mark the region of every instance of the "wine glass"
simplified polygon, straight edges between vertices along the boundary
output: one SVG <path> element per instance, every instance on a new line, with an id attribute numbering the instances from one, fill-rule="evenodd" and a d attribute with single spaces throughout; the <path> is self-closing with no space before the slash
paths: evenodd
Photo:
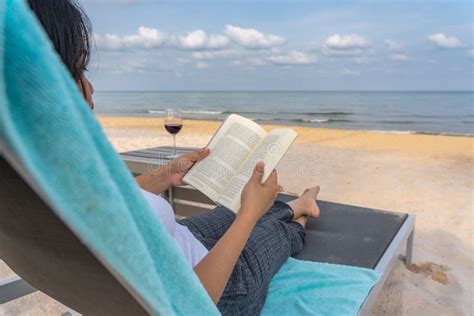
<path id="1" fill-rule="evenodd" d="M 182 123 L 182 119 L 180 111 L 175 109 L 167 109 L 166 112 L 164 122 L 164 126 L 167 131 L 173 136 L 173 141 L 174 155 L 172 156 L 176 157 L 177 153 L 176 148 L 176 136 L 180 131 L 181 130 L 183 125 Z"/>

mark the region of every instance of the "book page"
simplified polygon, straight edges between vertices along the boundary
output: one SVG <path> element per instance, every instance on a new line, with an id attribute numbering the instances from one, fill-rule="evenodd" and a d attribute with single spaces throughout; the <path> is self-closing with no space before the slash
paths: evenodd
<path id="1" fill-rule="evenodd" d="M 236 212 L 237 212 L 240 207 L 240 203 L 241 191 L 250 178 L 256 165 L 260 161 L 265 161 L 265 170 L 262 179 L 262 183 L 266 181 L 271 172 L 275 169 L 278 163 L 296 138 L 297 133 L 291 129 L 285 128 L 277 128 L 269 132 L 247 159 L 244 163 L 238 174 L 232 179 L 219 199 L 218 202 Z"/>
<path id="2" fill-rule="evenodd" d="M 250 154 L 266 135 L 265 130 L 252 121 L 236 115 L 230 115 L 211 140 L 207 147 L 211 150 L 210 155 L 203 160 L 195 164 L 183 179 L 183 181 L 193 186 L 215 201 L 217 200 L 220 194 L 230 181 L 241 168 L 244 162 Z"/>

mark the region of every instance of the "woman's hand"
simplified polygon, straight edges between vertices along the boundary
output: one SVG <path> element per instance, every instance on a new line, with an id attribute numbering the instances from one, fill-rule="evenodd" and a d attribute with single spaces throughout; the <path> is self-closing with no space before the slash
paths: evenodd
<path id="1" fill-rule="evenodd" d="M 204 148 L 188 154 L 181 155 L 169 162 L 166 168 L 167 168 L 168 180 L 171 186 L 176 186 L 174 187 L 185 185 L 183 178 L 192 166 L 197 162 L 207 157 L 211 151 L 207 148 Z"/>
<path id="2" fill-rule="evenodd" d="M 152 172 L 141 175 L 135 178 L 140 187 L 145 190 L 156 194 L 160 194 L 168 189 L 172 186 L 181 186 L 185 184 L 182 179 L 195 163 L 205 158 L 209 155 L 210 151 L 209 149 L 202 149 L 194 152 L 182 155 L 171 161 L 166 166 L 162 166 Z"/>
<path id="3" fill-rule="evenodd" d="M 256 166 L 252 175 L 242 192 L 241 199 L 241 207 L 237 216 L 243 216 L 246 218 L 256 222 L 273 204 L 276 198 L 279 187 L 277 179 L 277 174 L 275 170 L 269 176 L 265 183 L 261 183 L 264 171 L 264 162 L 259 162 Z"/>

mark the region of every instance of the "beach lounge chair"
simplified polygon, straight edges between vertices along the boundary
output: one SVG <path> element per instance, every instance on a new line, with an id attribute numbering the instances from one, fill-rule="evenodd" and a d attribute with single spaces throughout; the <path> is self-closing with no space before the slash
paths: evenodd
<path id="1" fill-rule="evenodd" d="M 398 259 L 403 259 L 406 265 L 411 264 L 415 222 L 415 215 L 406 213 L 397 213 L 324 201 L 318 201 L 322 215 L 317 220 L 310 218 L 307 224 L 305 245 L 303 251 L 296 256 L 297 259 L 362 267 L 370 269 L 383 273 L 381 278 L 371 291 L 360 310 L 361 315 L 369 314 L 374 303 Z M 174 189 L 166 194 L 177 215 L 185 217 L 195 215 L 215 207 L 215 203 L 203 194 L 189 186 Z M 127 152 L 120 154 L 134 175 L 142 174 L 168 162 L 167 157 L 173 154 L 174 148 L 167 146 L 152 148 Z M 296 196 L 287 194 L 279 194 L 278 199 L 284 201 L 293 200 Z M 182 154 L 196 150 L 195 148 L 178 147 L 178 153 Z"/>
<path id="2" fill-rule="evenodd" d="M 0 161 L 0 202 L 2 209 L 0 216 L 0 257 L 29 283 L 17 277 L 0 282 L 0 304 L 33 292 L 37 288 L 71 308 L 85 314 L 146 314 L 146 312 L 127 290 L 74 235 L 49 208 L 27 182 L 28 175 L 19 175 L 3 157 Z M 364 267 L 381 272 L 383 276 L 372 289 L 361 308 L 360 315 L 368 314 L 396 261 L 403 252 L 405 261 L 409 263 L 411 259 L 414 227 L 414 215 L 387 212 L 323 201 L 319 201 L 321 212 L 321 219 L 308 221 L 305 248 L 297 257 L 298 259 Z M 188 187 L 174 189 L 172 201 L 178 216 L 188 216 L 204 212 L 213 206 L 212 202 L 198 191 Z M 121 154 L 133 173 L 138 174 L 165 162 L 171 148 L 163 147 Z M 291 200 L 295 196 L 280 194 L 278 198 L 285 201 Z M 188 148 L 179 148 L 182 153 L 192 150 Z"/>

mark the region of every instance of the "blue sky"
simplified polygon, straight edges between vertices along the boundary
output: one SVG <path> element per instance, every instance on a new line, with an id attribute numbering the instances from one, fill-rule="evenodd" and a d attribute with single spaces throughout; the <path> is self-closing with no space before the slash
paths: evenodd
<path id="1" fill-rule="evenodd" d="M 97 49 L 90 67 L 90 78 L 97 90 L 473 90 L 474 62 L 473 5 L 471 1 L 182 1 L 123 0 L 82 0 L 83 5 L 93 24 Z"/>

